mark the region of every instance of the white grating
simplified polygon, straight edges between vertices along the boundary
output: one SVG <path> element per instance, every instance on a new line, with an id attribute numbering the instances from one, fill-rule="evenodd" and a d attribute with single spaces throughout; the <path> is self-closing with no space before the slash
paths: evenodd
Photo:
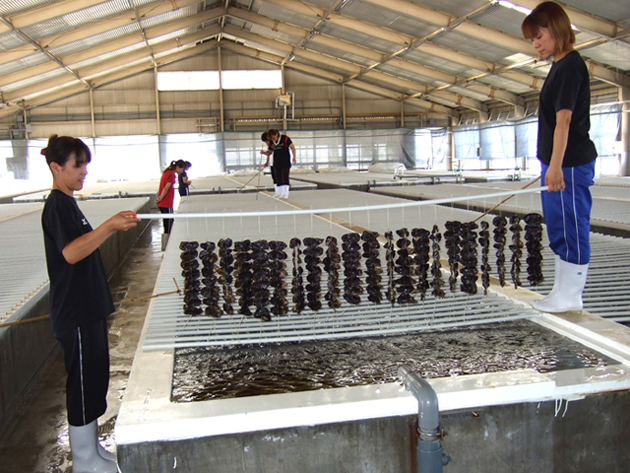
<path id="1" fill-rule="evenodd" d="M 263 322 L 250 316 L 232 315 L 214 319 L 203 316 L 191 317 L 183 313 L 183 298 L 174 294 L 165 295 L 155 299 L 152 306 L 143 344 L 144 350 L 221 345 L 340 338 L 416 331 L 504 321 L 538 316 L 533 310 L 512 300 L 492 292 L 487 295 L 469 295 L 459 292 L 451 295 L 446 288 L 447 297 L 437 300 L 427 294 L 426 301 L 411 305 L 371 304 L 364 299 L 357 307 L 344 302 L 341 309 L 336 311 L 326 308 L 317 312 L 307 309 L 300 314 L 273 317 L 272 322 Z M 234 240 L 267 238 L 287 241 L 293 236 L 321 236 L 333 235 L 338 238 L 350 230 L 313 215 L 267 216 L 249 216 L 244 212 L 243 218 L 177 218 L 175 222 L 156 289 L 158 295 L 175 290 L 174 279 L 182 289 L 179 243 L 184 240 L 213 241 L 229 236 Z M 284 211 L 292 209 L 290 205 L 262 194 L 257 201 L 252 195 L 190 197 L 182 203 L 178 213 L 183 216 L 187 213 L 193 215 L 208 209 L 236 213 L 240 209 L 252 212 Z M 363 193 L 340 191 L 294 191 L 295 198 L 319 203 L 324 209 L 345 204 L 360 206 L 360 200 L 365 199 L 379 203 L 390 199 Z M 371 214 L 365 211 L 348 216 L 340 214 L 342 220 L 383 232 L 383 228 L 394 229 L 405 225 L 396 218 L 406 213 L 393 212 L 378 210 Z M 409 227 L 418 226 L 418 210 L 406 211 Z M 447 220 L 450 213 L 437 216 L 437 208 L 423 211 L 441 221 Z M 475 214 L 457 211 L 464 221 Z M 291 275 L 290 257 L 287 261 L 287 273 Z M 326 276 L 322 275 L 322 288 L 326 288 Z M 448 280 L 448 272 L 443 269 L 443 280 Z M 290 279 L 285 282 L 290 288 Z"/>
<path id="2" fill-rule="evenodd" d="M 466 325 L 474 325 L 536 317 L 540 314 L 496 293 L 470 296 L 459 293 L 437 300 L 431 297 L 423 303 L 392 307 L 386 303 L 376 305 L 363 302 L 359 305 L 335 311 L 327 309 L 316 312 L 305 310 L 302 314 L 276 317 L 269 322 L 263 322 L 251 316 L 231 315 L 216 319 L 204 316 L 191 317 L 183 314 L 181 298 L 175 296 L 165 297 L 155 304 L 146 333 L 143 348 L 147 350 L 247 344 L 347 338 L 434 330 Z"/>
<path id="3" fill-rule="evenodd" d="M 0 323 L 12 317 L 17 317 L 29 307 L 34 298 L 40 297 L 47 292 L 48 280 L 41 227 L 41 211 L 43 204 L 8 204 L 0 205 L 0 244 L 11 251 L 0 251 Z M 146 202 L 147 198 L 122 199 L 78 202 L 90 223 L 95 228 L 117 212 L 127 209 L 138 209 Z"/>

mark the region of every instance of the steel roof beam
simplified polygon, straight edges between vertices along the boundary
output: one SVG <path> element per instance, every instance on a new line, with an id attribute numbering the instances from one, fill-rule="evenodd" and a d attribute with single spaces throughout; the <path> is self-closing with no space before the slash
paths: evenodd
<path id="1" fill-rule="evenodd" d="M 303 49 L 293 51 L 292 46 L 281 43 L 275 40 L 262 37 L 253 33 L 240 30 L 236 28 L 226 28 L 225 32 L 234 36 L 255 42 L 282 51 L 283 54 L 292 54 L 296 57 L 314 61 L 322 64 L 321 68 L 325 70 L 329 66 L 344 71 L 352 77 L 364 69 L 360 66 L 312 51 Z M 430 99 L 431 97 L 424 95 L 429 88 L 423 84 L 409 80 L 396 77 L 380 71 L 373 70 L 364 75 L 368 76 L 372 79 L 400 88 L 420 94 L 425 98 Z M 439 96 L 440 101 L 448 102 L 448 105 L 455 107 L 462 106 L 478 111 L 487 111 L 487 107 L 477 100 L 446 92 L 441 92 Z M 357 80 L 345 77 L 343 82 L 348 83 L 352 80 Z"/>
<path id="2" fill-rule="evenodd" d="M 84 79 L 93 83 L 95 79 L 99 74 L 108 73 L 114 69 L 123 67 L 128 64 L 138 61 L 150 61 L 151 59 L 145 50 L 140 50 L 119 56 L 111 60 L 95 65 L 80 69 L 81 74 Z M 175 54 L 187 45 L 193 45 L 197 42 L 220 33 L 220 26 L 214 28 L 205 30 L 180 38 L 180 40 L 173 39 L 159 44 L 154 47 L 154 54 L 159 58 L 160 55 L 166 55 Z M 57 78 L 49 80 L 10 92 L 3 94 L 7 100 L 17 101 L 22 99 L 67 85 L 73 81 L 66 76 L 62 76 Z"/>
<path id="3" fill-rule="evenodd" d="M 59 34 L 53 35 L 38 39 L 37 42 L 42 48 L 47 49 L 62 46 L 77 41 L 108 31 L 133 24 L 136 20 L 130 17 L 129 12 L 126 12 L 117 16 L 105 19 Z M 147 20 L 199 2 L 199 0 L 179 0 L 176 2 L 177 8 L 173 7 L 173 2 L 169 1 L 165 1 L 160 3 L 138 8 L 138 14 L 143 20 Z M 26 48 L 24 44 L 15 48 L 4 51 L 0 51 L 0 64 L 5 63 L 25 57 L 37 52 L 36 48 L 30 49 Z"/>
<path id="4" fill-rule="evenodd" d="M 144 36 L 140 33 L 136 33 L 130 36 L 117 39 L 111 41 L 76 53 L 61 57 L 60 60 L 63 64 L 71 65 L 122 49 L 149 40 L 158 38 L 176 31 L 201 24 L 215 19 L 221 16 L 226 11 L 222 8 L 209 11 L 199 15 L 163 25 L 147 30 Z M 56 69 L 59 64 L 44 63 L 17 71 L 0 77 L 0 87 L 9 84 L 17 82 Z"/>
<path id="5" fill-rule="evenodd" d="M 227 49 L 276 64 L 280 66 L 283 56 L 261 51 L 256 49 L 226 41 L 221 45 Z M 332 81 L 339 84 L 344 80 L 344 76 L 294 61 L 290 61 L 283 66 L 304 72 L 314 76 Z M 404 97 L 404 94 L 399 94 L 392 90 L 371 84 L 359 81 L 355 81 L 345 85 L 399 101 Z M 451 116 L 458 116 L 455 112 L 446 107 L 423 100 L 416 100 L 409 103 L 422 109 L 427 112 L 434 112 L 440 114 Z"/>
<path id="6" fill-rule="evenodd" d="M 54 92 L 42 94 L 33 97 L 19 104 L 25 108 L 33 108 L 49 104 L 87 91 L 83 85 L 75 81 L 63 87 L 55 89 Z M 123 70 L 114 70 L 109 73 L 100 76 L 91 82 L 94 89 L 131 76 L 140 73 L 153 70 L 154 66 L 146 56 L 146 63 L 132 66 Z M 217 47 L 217 42 L 206 43 L 195 48 L 188 48 L 184 51 L 174 50 L 166 55 L 161 56 L 156 58 L 157 65 L 160 67 L 174 62 L 201 54 Z M 16 112 L 15 108 L 12 110 L 4 109 L 0 109 L 0 118 L 14 114 Z"/>
<path id="7" fill-rule="evenodd" d="M 615 38 L 621 30 L 617 23 L 613 22 L 583 11 L 579 10 L 567 5 L 562 5 L 567 13 L 573 25 L 579 28 L 610 38 Z M 541 2 L 538 0 L 510 0 L 511 4 L 532 10 Z"/>
<path id="8" fill-rule="evenodd" d="M 485 26 L 479 25 L 470 21 L 466 21 L 457 27 L 457 31 L 477 39 L 506 48 L 514 52 L 518 52 L 533 57 L 533 49 L 530 43 L 522 38 L 513 36 Z M 423 7 L 418 4 L 403 0 L 362 0 L 390 9 L 399 13 L 407 15 L 420 21 L 433 23 L 439 26 L 447 26 L 449 21 L 454 21 L 455 17 Z M 626 81 L 621 75 L 589 60 L 590 75 L 595 78 L 621 87 Z"/>
<path id="9" fill-rule="evenodd" d="M 302 28 L 280 24 L 262 15 L 230 9 L 228 15 L 251 23 L 260 25 L 298 37 L 308 36 L 311 32 Z M 387 57 L 372 50 L 337 39 L 329 39 L 325 36 L 317 34 L 309 41 L 311 41 L 374 60 L 375 64 Z M 460 80 L 465 80 L 449 74 L 432 69 L 422 65 L 401 59 L 395 58 L 389 61 L 394 66 L 427 77 L 453 84 Z M 491 98 L 514 105 L 521 106 L 524 102 L 514 94 L 494 89 L 484 84 L 480 84 L 475 92 L 484 94 Z M 460 94 L 451 94 L 450 101 L 454 107 L 462 103 L 474 110 L 484 110 L 487 108 L 476 100 L 466 97 L 460 97 Z M 362 69 L 352 74 L 356 77 L 369 72 L 372 68 Z M 292 52 L 297 56 L 299 53 L 297 49 Z M 443 93 L 441 97 L 443 101 L 445 97 Z M 412 90 L 418 90 L 416 85 Z M 352 75 L 346 80 L 353 78 Z"/>

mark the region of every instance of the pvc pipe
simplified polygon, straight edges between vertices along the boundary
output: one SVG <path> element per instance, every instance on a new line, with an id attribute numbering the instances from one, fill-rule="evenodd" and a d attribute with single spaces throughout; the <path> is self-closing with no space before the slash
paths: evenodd
<path id="1" fill-rule="evenodd" d="M 448 464 L 450 457 L 442 453 L 441 434 L 439 426 L 439 411 L 437 395 L 429 383 L 407 365 L 399 367 L 398 373 L 406 388 L 411 391 L 418 401 L 419 406 L 418 415 L 418 432 L 419 436 L 417 447 L 417 473 L 442 473 L 444 465 Z"/>
<path id="2" fill-rule="evenodd" d="M 167 218 L 172 219 L 183 218 L 181 219 L 194 218 L 227 218 L 260 217 L 287 216 L 349 212 L 381 210 L 443 204 L 466 201 L 471 199 L 480 200 L 498 197 L 502 197 L 546 191 L 548 187 L 542 186 L 537 188 L 512 191 L 507 191 L 487 194 L 445 198 L 439 199 L 367 206 L 320 209 L 314 209 L 278 211 L 263 211 L 220 213 L 194 213 L 168 214 L 168 218 L 161 214 L 137 214 L 137 218 L 144 219 L 162 219 Z"/>

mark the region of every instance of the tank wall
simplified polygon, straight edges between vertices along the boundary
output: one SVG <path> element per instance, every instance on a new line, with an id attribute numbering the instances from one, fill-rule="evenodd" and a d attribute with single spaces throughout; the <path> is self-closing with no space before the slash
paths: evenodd
<path id="1" fill-rule="evenodd" d="M 552 401 L 487 407 L 476 411 L 446 412 L 441 414 L 441 427 L 448 433 L 443 443 L 444 452 L 453 458 L 444 471 L 450 473 L 487 473 L 491 472 L 530 473 L 618 472 L 623 471 L 630 460 L 630 450 L 626 448 L 625 441 L 630 433 L 630 392 L 623 391 L 592 395 L 580 400 L 571 401 L 565 409 L 566 401 L 559 405 Z M 159 473 L 180 470 L 195 473 L 207 472 L 210 463 L 214 473 L 226 473 L 271 471 L 275 473 L 334 473 L 388 473 L 415 472 L 415 442 L 409 425 L 415 423 L 416 416 L 388 418 L 195 439 L 177 442 L 162 442 L 118 445 L 118 456 L 121 470 L 127 473 L 149 471 Z"/>
<path id="2" fill-rule="evenodd" d="M 19 410 L 31 391 L 45 371 L 52 358 L 58 354 L 57 343 L 52 334 L 50 320 L 44 320 L 31 323 L 16 325 L 0 329 L 0 433 L 19 414 Z M 149 224 L 149 221 L 142 221 L 138 226 L 126 232 L 116 232 L 105 241 L 100 248 L 105 270 L 109 274 L 122 259 L 126 253 Z M 28 319 L 49 314 L 49 300 L 47 292 L 21 319 Z M 149 213 L 151 204 L 148 200 L 143 207 L 137 211 L 140 213 Z"/>

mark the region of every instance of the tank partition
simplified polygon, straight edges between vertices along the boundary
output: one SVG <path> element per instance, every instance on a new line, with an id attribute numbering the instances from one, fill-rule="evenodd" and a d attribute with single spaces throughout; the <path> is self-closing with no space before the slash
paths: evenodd
<path id="1" fill-rule="evenodd" d="M 0 271 L 4 277 L 0 289 L 0 322 L 18 322 L 48 314 L 48 281 L 41 229 L 41 204 L 7 204 L 0 206 L 0 239 L 11 252 L 5 252 L 0 261 Z M 29 393 L 36 384 L 57 351 L 57 344 L 52 335 L 49 319 L 0 328 L 0 431 L 4 430 L 17 415 Z M 150 209 L 151 201 L 147 198 L 79 201 L 80 207 L 94 228 L 115 213 L 123 210 L 146 211 Z M 141 222 L 137 227 L 124 234 L 114 233 L 101 247 L 103 262 L 109 274 L 147 226 L 147 222 Z M 2 210 L 8 207 L 12 210 L 8 213 Z"/>
<path id="2" fill-rule="evenodd" d="M 482 198 L 478 197 L 498 191 L 517 190 L 526 185 L 527 182 L 505 182 L 501 183 L 469 184 L 444 184 L 439 186 L 387 187 L 374 188 L 373 193 L 392 197 L 418 200 L 447 199 L 453 197 L 468 197 L 467 201 L 449 204 L 457 208 L 482 212 L 490 209 L 501 202 L 505 198 Z M 603 186 L 592 186 L 593 200 L 591 227 L 591 231 L 612 235 L 627 237 L 630 235 L 630 202 L 623 194 L 623 190 L 615 191 L 603 189 Z M 515 214 L 523 216 L 531 212 L 542 212 L 540 197 L 534 194 L 527 194 L 514 196 L 494 212 L 502 215 Z M 540 186 L 537 182 L 532 186 Z"/>
<path id="3" fill-rule="evenodd" d="M 273 471 L 279 473 L 300 471 L 387 472 L 415 471 L 415 444 L 413 421 L 417 416 L 417 400 L 397 382 L 191 402 L 172 402 L 172 394 L 175 347 L 146 347 L 152 322 L 181 309 L 182 300 L 173 295 L 152 300 L 115 428 L 119 464 L 122 472 L 204 472 Z M 612 471 L 629 459 L 622 441 L 630 429 L 628 403 L 630 348 L 630 329 L 585 313 L 562 316 L 540 315 L 531 321 L 615 360 L 608 365 L 539 372 L 531 369 L 452 376 L 428 380 L 438 396 L 442 426 L 449 432 L 443 446 L 453 458 L 446 471 L 459 472 L 487 472 L 491 463 L 499 471 Z M 179 273 L 179 241 L 256 238 L 288 240 L 291 236 L 339 234 L 348 230 L 325 218 L 300 215 L 287 219 L 246 217 L 175 225 L 158 278 L 155 294 L 173 290 L 172 276 Z M 265 196 L 255 201 L 251 195 L 192 197 L 179 210 L 222 209 L 227 212 L 281 210 L 291 205 Z M 535 294 L 521 289 L 504 293 L 513 297 L 517 291 L 521 300 L 512 303 L 528 308 L 527 299 Z M 394 226 L 372 214 L 369 228 Z M 167 331 L 174 329 L 176 322 L 164 317 L 161 328 Z M 260 322 L 261 332 L 283 327 L 272 320 L 267 326 Z M 207 340 L 209 332 L 198 327 L 198 340 Z M 339 201 L 349 192 L 325 191 L 336 193 Z M 222 364 L 212 369 L 221 372 Z"/>

